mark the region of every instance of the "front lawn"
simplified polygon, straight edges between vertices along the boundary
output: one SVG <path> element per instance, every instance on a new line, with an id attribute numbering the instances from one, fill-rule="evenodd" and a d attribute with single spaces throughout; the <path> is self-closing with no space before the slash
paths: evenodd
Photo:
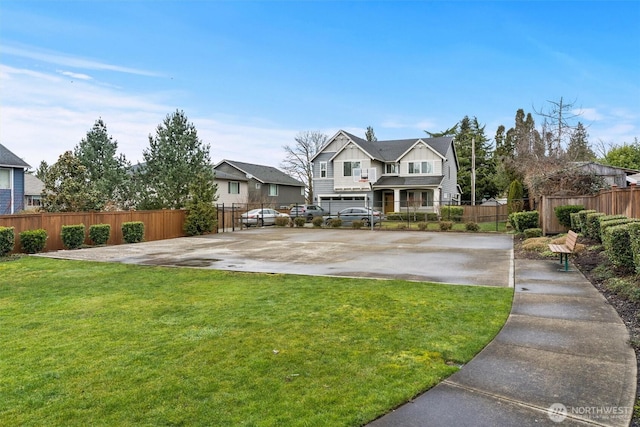
<path id="1" fill-rule="evenodd" d="M 50 426 L 131 425 L 357 426 L 364 424 L 441 381 L 467 362 L 497 334 L 509 314 L 513 290 L 504 288 L 442 285 L 416 282 L 237 273 L 208 270 L 150 267 L 26 257 L 0 264 L 0 419 L 2 425 L 46 425 Z"/>

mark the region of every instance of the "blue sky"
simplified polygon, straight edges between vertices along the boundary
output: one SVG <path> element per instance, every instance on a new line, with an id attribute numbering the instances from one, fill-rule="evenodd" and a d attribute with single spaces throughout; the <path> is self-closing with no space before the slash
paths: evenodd
<path id="1" fill-rule="evenodd" d="M 499 124 L 511 127 L 518 108 L 531 112 L 549 107 L 548 101 L 574 101 L 594 145 L 607 146 L 640 139 L 640 1 L 498 1 L 494 2 L 430 1 L 149 1 L 57 1 L 3 0 L 0 4 L 0 142 L 36 168 L 42 159 L 53 164 L 62 153 L 73 148 L 100 117 L 130 162 L 141 161 L 149 137 L 169 112 L 184 110 L 205 143 L 210 144 L 212 161 L 228 159 L 278 166 L 284 157 L 283 145 L 293 144 L 296 133 L 313 129 L 331 135 L 341 128 L 363 137 L 366 126 L 373 126 L 378 139 L 412 138 L 448 128 L 467 115 L 486 125 L 486 135 L 492 139 Z"/>

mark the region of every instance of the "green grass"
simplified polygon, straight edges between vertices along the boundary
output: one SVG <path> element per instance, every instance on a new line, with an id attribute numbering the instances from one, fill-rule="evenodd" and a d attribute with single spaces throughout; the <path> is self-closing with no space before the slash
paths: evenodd
<path id="1" fill-rule="evenodd" d="M 149 267 L 26 257 L 0 264 L 0 424 L 64 426 L 123 425 L 355 426 L 364 424 L 441 381 L 467 362 L 496 335 L 509 314 L 513 290 L 493 287 L 450 286 L 424 283 L 223 272 L 207 270 Z"/>

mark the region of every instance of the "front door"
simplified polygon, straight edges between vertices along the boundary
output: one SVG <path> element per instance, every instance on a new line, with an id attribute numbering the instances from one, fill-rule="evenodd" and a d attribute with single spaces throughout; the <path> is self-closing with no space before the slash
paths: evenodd
<path id="1" fill-rule="evenodd" d="M 393 191 L 388 193 L 384 193 L 384 213 L 385 215 L 390 213 L 394 211 L 394 195 Z"/>

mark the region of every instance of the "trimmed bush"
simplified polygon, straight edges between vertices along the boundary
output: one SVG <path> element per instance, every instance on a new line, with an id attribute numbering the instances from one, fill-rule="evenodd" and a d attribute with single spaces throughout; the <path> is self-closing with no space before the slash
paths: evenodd
<path id="1" fill-rule="evenodd" d="M 319 228 L 322 227 L 323 221 L 324 221 L 322 217 L 315 217 L 312 221 L 312 223 L 315 228 Z"/>
<path id="2" fill-rule="evenodd" d="M 419 222 L 417 225 L 417 226 L 420 231 L 424 231 L 427 230 L 428 224 L 425 222 Z"/>
<path id="3" fill-rule="evenodd" d="M 571 224 L 570 229 L 576 232 L 577 233 L 581 233 L 582 229 L 580 221 L 580 214 L 577 212 L 574 212 L 570 213 L 570 222 Z"/>
<path id="4" fill-rule="evenodd" d="M 140 221 L 133 221 L 131 222 L 124 222 L 121 227 L 123 236 L 123 241 L 126 243 L 135 243 L 142 242 L 144 238 L 144 223 Z"/>
<path id="5" fill-rule="evenodd" d="M 464 213 L 464 208 L 460 206 L 442 206 L 441 209 L 441 216 L 442 220 L 450 221 L 459 222 L 461 221 Z"/>
<path id="6" fill-rule="evenodd" d="M 36 229 L 34 230 L 28 230 L 24 231 L 19 234 L 20 238 L 20 242 L 22 251 L 29 254 L 34 254 L 43 251 L 46 245 L 46 241 L 48 236 L 46 230 L 42 229 Z"/>
<path id="7" fill-rule="evenodd" d="M 640 222 L 634 222 L 628 224 L 627 228 L 629 233 L 631 248 L 633 255 L 634 262 L 635 268 L 636 273 L 640 274 Z"/>
<path id="8" fill-rule="evenodd" d="M 466 223 L 465 224 L 465 229 L 468 231 L 475 232 L 479 231 L 480 227 L 479 226 L 476 222 L 470 221 Z"/>
<path id="9" fill-rule="evenodd" d="M 524 212 L 519 212 L 513 213 L 509 215 L 509 221 L 513 227 L 515 231 L 519 233 L 523 233 L 525 229 L 534 228 L 538 228 L 539 222 L 539 215 L 538 211 L 526 211 Z"/>
<path id="10" fill-rule="evenodd" d="M 437 213 L 433 212 L 392 212 L 387 215 L 387 220 L 392 221 L 416 221 L 420 222 L 427 221 L 437 221 L 438 217 Z"/>
<path id="11" fill-rule="evenodd" d="M 555 208 L 555 214 L 560 224 L 568 228 L 572 227 L 571 219 L 570 215 L 584 210 L 584 205 L 563 205 Z"/>
<path id="12" fill-rule="evenodd" d="M 110 236 L 110 232 L 111 228 L 110 224 L 95 224 L 90 226 L 89 231 L 89 238 L 94 245 L 106 245 L 107 242 Z"/>
<path id="13" fill-rule="evenodd" d="M 293 219 L 293 223 L 294 223 L 296 227 L 304 227 L 304 226 L 306 222 L 306 218 L 304 217 L 298 216 Z"/>
<path id="14" fill-rule="evenodd" d="M 531 228 L 524 230 L 524 234 L 525 238 L 535 238 L 542 237 L 542 229 L 540 228 Z"/>
<path id="15" fill-rule="evenodd" d="M 0 226 L 0 256 L 5 256 L 14 250 L 15 242 L 14 227 L 4 227 Z"/>
<path id="16" fill-rule="evenodd" d="M 441 231 L 447 231 L 452 229 L 453 223 L 452 221 L 440 221 L 439 223 L 439 227 Z"/>
<path id="17" fill-rule="evenodd" d="M 85 224 L 77 224 L 75 225 L 68 225 L 62 226 L 61 231 L 61 239 L 64 247 L 68 249 L 76 249 L 81 247 L 84 242 L 85 238 Z"/>
<path id="18" fill-rule="evenodd" d="M 618 218 L 614 218 L 605 220 L 606 216 L 604 217 L 599 217 L 600 240 L 602 241 L 604 232 L 607 228 L 618 225 L 626 224 L 635 221 L 626 217 Z"/>
<path id="19" fill-rule="evenodd" d="M 627 272 L 635 271 L 634 258 L 630 245 L 630 236 L 627 223 L 606 228 L 603 237 L 603 244 L 605 252 L 610 262 L 616 267 Z"/>
<path id="20" fill-rule="evenodd" d="M 579 232 L 580 232 L 586 235 L 586 233 L 587 215 L 591 213 L 597 213 L 597 211 L 593 210 L 584 210 L 578 212 L 579 220 L 578 225 L 579 225 Z M 578 231 L 578 230 L 574 230 L 574 231 Z"/>
<path id="21" fill-rule="evenodd" d="M 359 229 L 363 227 L 364 226 L 364 222 L 361 220 L 354 220 L 352 223 L 352 228 L 355 229 Z"/>
<path id="22" fill-rule="evenodd" d="M 289 217 L 276 217 L 274 220 L 274 224 L 279 227 L 284 227 L 288 225 L 289 225 L 290 219 Z"/>
<path id="23" fill-rule="evenodd" d="M 329 223 L 332 228 L 340 228 L 342 225 L 342 220 L 339 218 L 333 218 L 335 219 L 331 219 Z"/>
<path id="24" fill-rule="evenodd" d="M 606 215 L 604 213 L 598 212 L 591 212 L 586 215 L 586 219 L 583 223 L 583 232 L 587 237 L 595 240 L 599 240 L 600 238 L 598 217 Z"/>

